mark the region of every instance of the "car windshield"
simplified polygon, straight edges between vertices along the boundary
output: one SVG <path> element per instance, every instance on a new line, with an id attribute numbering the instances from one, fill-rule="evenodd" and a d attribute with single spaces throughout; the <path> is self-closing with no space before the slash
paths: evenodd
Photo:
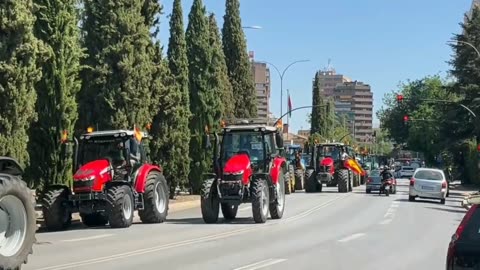
<path id="1" fill-rule="evenodd" d="M 81 148 L 79 156 L 79 161 L 80 165 L 82 165 L 95 160 L 102 159 L 109 159 L 113 161 L 121 161 L 125 160 L 125 141 L 122 139 L 113 138 L 109 137 L 110 138 L 94 138 L 87 140 L 83 140 L 81 143 Z"/>
<path id="2" fill-rule="evenodd" d="M 444 178 L 441 172 L 430 170 L 419 170 L 421 171 L 417 171 L 417 172 L 414 176 L 414 178 L 418 179 L 433 180 L 440 181 L 444 179 Z"/>
<path id="3" fill-rule="evenodd" d="M 262 141 L 262 134 L 258 132 L 253 132 L 237 131 L 235 132 L 229 132 L 224 135 L 222 142 L 222 150 L 221 157 L 223 162 L 225 162 L 229 159 L 236 154 L 241 153 L 245 153 L 249 155 L 252 162 L 260 161 L 264 159 L 264 149 Z"/>
<path id="4" fill-rule="evenodd" d="M 372 171 L 370 173 L 371 178 L 372 177 L 376 177 L 380 176 L 380 171 L 376 170 Z"/>

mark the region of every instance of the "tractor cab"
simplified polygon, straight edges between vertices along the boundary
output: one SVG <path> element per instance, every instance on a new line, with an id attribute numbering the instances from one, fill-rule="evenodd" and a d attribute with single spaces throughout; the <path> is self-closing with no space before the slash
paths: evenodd
<path id="1" fill-rule="evenodd" d="M 283 214 L 285 188 L 284 181 L 286 170 L 286 159 L 280 155 L 279 149 L 284 147 L 280 131 L 276 126 L 271 126 L 263 119 L 253 119 L 251 120 L 233 120 L 224 126 L 220 134 L 215 134 L 214 163 L 214 173 L 204 175 L 204 183 L 201 202 L 202 215 L 206 223 L 215 223 L 218 218 L 219 204 L 225 219 L 232 219 L 236 216 L 239 203 L 252 203 L 252 209 L 255 222 L 260 223 L 265 222 L 269 211 L 273 218 L 280 218 Z M 208 135 L 206 136 L 207 148 L 212 146 Z"/>
<path id="2" fill-rule="evenodd" d="M 142 164 L 146 163 L 146 157 L 145 150 L 142 143 L 142 139 L 146 134 L 142 132 L 140 133 L 129 130 L 113 130 L 111 131 L 100 131 L 88 133 L 80 136 L 79 145 L 79 151 L 77 157 L 77 171 L 74 176 L 74 179 L 78 179 L 78 173 L 85 177 L 89 177 L 89 175 L 84 175 L 86 171 L 90 171 L 92 175 L 104 170 L 112 171 L 112 180 L 121 181 L 131 181 L 133 174 Z"/>

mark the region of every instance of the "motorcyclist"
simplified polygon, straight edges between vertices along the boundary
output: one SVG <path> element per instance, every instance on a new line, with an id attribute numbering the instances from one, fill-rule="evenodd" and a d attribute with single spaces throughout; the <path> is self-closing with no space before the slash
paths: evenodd
<path id="1" fill-rule="evenodd" d="M 387 167 L 389 166 L 385 166 L 380 174 L 380 175 L 382 179 L 382 183 L 383 182 L 392 178 L 393 178 L 393 176 L 389 168 Z"/>

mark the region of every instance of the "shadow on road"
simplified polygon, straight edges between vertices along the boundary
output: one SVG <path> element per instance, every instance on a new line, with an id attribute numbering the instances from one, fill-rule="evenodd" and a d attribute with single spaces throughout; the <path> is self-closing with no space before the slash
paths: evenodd
<path id="1" fill-rule="evenodd" d="M 468 211 L 464 210 L 458 210 L 445 208 L 437 207 L 425 207 L 428 209 L 438 210 L 441 211 L 453 213 L 459 213 L 464 214 Z"/>
<path id="2" fill-rule="evenodd" d="M 416 198 L 415 201 L 410 202 L 408 198 L 400 198 L 395 200 L 396 201 L 403 202 L 416 203 L 420 203 L 435 204 L 439 204 L 439 200 L 433 200 L 435 199 L 430 200 L 426 199 L 422 199 Z"/>
<path id="3" fill-rule="evenodd" d="M 206 225 L 206 224 L 202 218 L 184 218 L 182 219 L 169 219 L 164 223 L 171 224 L 182 224 L 201 225 Z M 237 218 L 233 220 L 227 220 L 220 218 L 219 218 L 218 222 L 214 224 L 229 224 L 240 225 L 251 224 L 255 224 L 255 223 L 252 218 Z M 207 224 L 210 225 L 215 225 L 213 224 Z"/>
<path id="4" fill-rule="evenodd" d="M 92 227 L 88 227 L 84 225 L 83 224 L 81 221 L 77 220 L 76 221 L 72 221 L 72 223 L 67 229 L 55 231 L 50 231 L 45 227 L 40 227 L 36 232 L 36 233 L 41 234 L 55 233 L 67 231 L 84 230 L 89 230 L 106 229 L 106 228 L 110 229 L 110 228 L 107 224 L 106 226 Z"/>

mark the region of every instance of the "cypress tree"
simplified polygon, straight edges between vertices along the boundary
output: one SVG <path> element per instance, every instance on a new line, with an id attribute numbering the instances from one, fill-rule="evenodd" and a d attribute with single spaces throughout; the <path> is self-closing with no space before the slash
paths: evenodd
<path id="1" fill-rule="evenodd" d="M 214 14 L 212 13 L 209 17 L 209 43 L 212 50 L 211 66 L 210 64 L 212 78 L 211 80 L 212 88 L 215 93 L 215 97 L 219 97 L 217 108 L 220 110 L 222 118 L 231 118 L 234 116 L 233 91 L 232 86 L 229 80 L 228 73 L 219 30 Z"/>
<path id="2" fill-rule="evenodd" d="M 0 155 L 6 155 L 16 158 L 23 165 L 28 164 L 29 156 L 27 151 L 28 135 L 28 129 L 31 123 L 36 118 L 35 105 L 36 99 L 35 84 L 41 79 L 41 70 L 39 66 L 43 60 L 44 46 L 34 35 L 33 30 L 35 19 L 33 14 L 34 6 L 31 0 L 21 1 L 0 1 L 0 8 Z"/>
<path id="3" fill-rule="evenodd" d="M 161 163 L 165 170 L 165 175 L 170 187 L 170 198 L 174 198 L 175 194 L 175 190 L 177 186 L 185 187 L 188 180 L 188 176 L 190 168 L 189 150 L 190 136 L 189 122 L 190 116 L 190 107 L 188 81 L 188 65 L 185 36 L 183 22 L 183 12 L 180 0 L 175 0 L 173 4 L 173 9 L 170 20 L 170 36 L 167 53 L 168 67 L 168 74 L 165 75 L 165 84 L 168 89 L 159 101 L 163 108 L 168 108 L 168 110 L 161 109 L 155 117 L 153 127 L 154 132 L 159 135 L 151 144 L 152 156 Z"/>
<path id="4" fill-rule="evenodd" d="M 223 47 L 227 65 L 229 78 L 233 88 L 233 92 L 235 103 L 234 113 L 235 117 L 242 118 L 257 117 L 257 109 L 256 94 L 253 77 L 251 73 L 251 67 L 248 56 L 245 36 L 242 27 L 240 15 L 240 5 L 239 0 L 226 0 L 226 12 L 224 16 L 224 22 L 222 31 Z"/>
<path id="5" fill-rule="evenodd" d="M 88 125 L 94 125 L 101 129 L 112 129 L 126 128 L 131 129 L 135 125 L 143 127 L 150 123 L 153 117 L 152 104 L 156 102 L 152 98 L 152 74 L 158 71 L 152 56 L 152 43 L 149 22 L 153 17 L 147 15 L 145 8 L 145 1 L 121 0 L 85 0 L 85 20 L 83 25 L 85 33 L 85 44 L 89 56 L 85 62 L 89 67 L 83 75 L 84 82 L 80 96 L 80 125 L 83 129 Z"/>
<path id="6" fill-rule="evenodd" d="M 80 60 L 84 55 L 80 44 L 77 11 L 75 6 L 76 0 L 34 0 L 37 7 L 36 15 L 37 19 L 34 30 L 37 37 L 44 42 L 49 53 L 48 58 L 43 64 L 42 69 L 43 75 L 36 87 L 37 94 L 36 109 L 38 116 L 38 121 L 31 126 L 29 150 L 31 157 L 31 165 L 27 171 L 45 184 L 68 184 L 72 177 L 72 161 L 71 156 L 67 156 L 64 148 L 61 142 L 61 138 L 64 131 L 72 137 L 74 125 L 77 119 L 77 109 L 76 96 L 81 86 L 79 74 L 81 68 Z"/>
<path id="7" fill-rule="evenodd" d="M 324 108 L 325 102 L 321 93 L 324 90 L 320 88 L 320 79 L 316 73 L 313 88 L 312 99 L 312 103 L 311 124 L 311 134 L 319 134 L 322 138 L 326 135 L 324 130 L 325 124 L 325 113 L 324 115 L 325 107 Z"/>
<path id="8" fill-rule="evenodd" d="M 209 37 L 208 20 L 205 9 L 201 0 L 194 0 L 189 16 L 189 21 L 186 33 L 187 52 L 187 56 L 189 64 L 189 81 L 190 109 L 192 116 L 190 123 L 191 136 L 190 149 L 191 168 L 189 177 L 193 192 L 197 193 L 200 189 L 201 179 L 202 174 L 207 172 L 211 166 L 209 153 L 203 149 L 203 136 L 206 128 L 213 127 L 215 115 L 211 106 L 214 93 L 210 87 L 209 81 L 211 77 L 209 73 L 210 68 L 211 50 L 209 46 Z"/>

